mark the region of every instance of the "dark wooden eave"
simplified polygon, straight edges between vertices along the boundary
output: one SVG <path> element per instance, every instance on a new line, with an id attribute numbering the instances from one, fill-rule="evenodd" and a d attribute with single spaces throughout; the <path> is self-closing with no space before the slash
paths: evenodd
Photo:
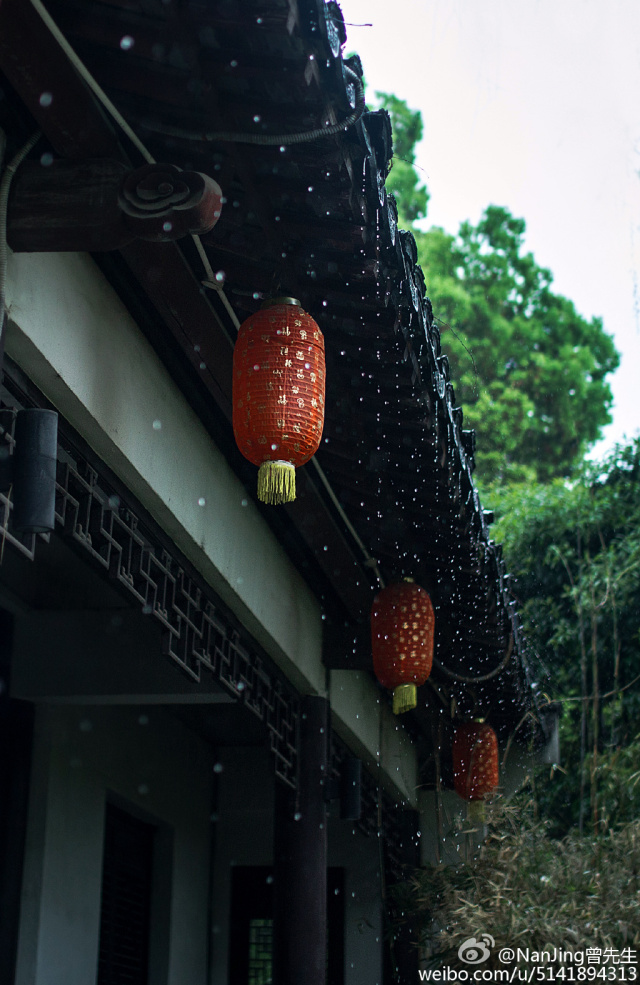
<path id="1" fill-rule="evenodd" d="M 31 5 L 20 0 L 6 0 L 0 8 L 0 64 L 7 77 L 41 127 L 54 152 L 64 159 L 90 159 L 105 155 L 131 163 L 130 158 L 118 141 L 113 126 Z M 129 269 L 227 420 L 231 421 L 231 383 L 232 345 L 217 314 L 177 244 L 132 242 L 120 251 Z M 300 473 L 298 480 L 299 497 L 287 510 L 319 567 L 334 579 L 336 570 L 344 579 L 342 598 L 348 612 L 355 616 L 362 615 L 370 596 L 370 585 L 362 573 L 359 562 L 307 475 Z M 42 93 L 50 91 L 53 97 L 50 107 L 43 108 L 40 101 Z M 25 52 L 34 53 L 33 61 Z"/>
<path id="2" fill-rule="evenodd" d="M 209 174 L 219 182 L 227 198 L 220 221 L 203 240 L 213 271 L 223 271 L 226 294 L 241 321 L 277 286 L 300 299 L 325 332 L 328 368 L 327 412 L 323 447 L 316 456 L 352 525 L 388 581 L 410 573 L 431 592 L 437 612 L 436 659 L 456 673 L 485 675 L 515 639 L 513 659 L 506 671 L 479 686 L 480 699 L 491 704 L 498 693 L 515 695 L 515 715 L 528 700 L 529 682 L 504 565 L 492 542 L 473 482 L 473 437 L 465 430 L 427 297 L 412 234 L 396 231 L 395 205 L 383 185 L 391 160 L 391 133 L 386 113 L 368 113 L 346 133 L 308 143 L 262 146 L 209 139 L 211 131 L 282 133 L 305 131 L 348 116 L 353 106 L 352 71 L 359 71 L 357 60 L 342 61 L 345 28 L 337 5 L 317 0 L 217 0 L 168 4 L 152 0 L 51 0 L 47 8 L 86 65 L 157 159 Z M 218 296 L 202 290 L 203 269 L 190 241 L 129 245 L 119 251 L 132 285 L 140 285 L 157 320 L 146 330 L 182 386 L 207 394 L 220 416 L 216 440 L 229 441 L 232 327 Z M 138 166 L 137 151 L 118 133 L 27 1 L 4 0 L 0 9 L 0 64 L 9 82 L 42 128 L 55 154 L 68 159 L 110 156 Z M 271 522 L 292 527 L 330 588 L 325 599 L 332 618 L 328 664 L 356 668 L 367 663 L 347 644 L 350 637 L 365 641 L 375 575 L 309 465 L 298 473 L 298 499 Z M 163 135 L 162 128 L 179 127 L 203 136 L 190 140 Z M 54 90 L 50 108 L 40 106 L 41 92 Z M 129 51 L 122 51 L 121 38 L 134 39 Z M 119 283 L 126 301 L 126 276 Z"/>

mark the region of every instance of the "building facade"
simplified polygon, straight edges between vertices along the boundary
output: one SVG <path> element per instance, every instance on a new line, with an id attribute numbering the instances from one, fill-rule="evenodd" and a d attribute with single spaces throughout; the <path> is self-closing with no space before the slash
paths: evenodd
<path id="1" fill-rule="evenodd" d="M 39 128 L 43 132 L 15 171 L 8 194 L 6 300 L 0 422 L 5 448 L 14 455 L 17 412 L 37 406 L 58 412 L 54 530 L 22 533 L 13 524 L 17 490 L 1 492 L 0 609 L 3 735 L 1 861 L 3 980 L 29 985 L 142 982 L 152 985 L 307 985 L 414 981 L 418 954 L 388 924 L 390 886 L 411 865 L 465 849 L 453 821 L 465 808 L 452 792 L 451 735 L 457 718 L 480 712 L 491 720 L 504 746 L 518 728 L 501 783 L 509 790 L 526 769 L 525 744 L 545 737 L 532 716 L 531 680 L 503 565 L 473 484 L 473 434 L 464 430 L 410 235 L 395 229 L 395 206 L 383 187 L 392 151 L 388 118 L 365 110 L 358 59 L 342 59 L 346 30 L 337 4 L 314 0 L 259 3 L 42 3 L 4 0 L 0 9 L 1 121 L 9 160 Z M 255 497 L 255 471 L 235 449 L 231 424 L 231 357 L 237 325 L 273 291 L 299 296 L 324 331 L 327 353 L 327 414 L 318 460 L 299 470 L 296 503 L 267 507 Z M 377 588 L 410 574 L 431 593 L 436 611 L 436 665 L 415 711 L 397 717 L 371 671 L 369 612 Z M 122 188 L 142 167 L 161 197 L 168 168 L 216 179 L 225 194 L 220 218 L 203 233 L 197 202 L 187 220 L 171 204 L 132 218 Z M 189 209 L 198 182 L 187 177 Z M 243 142 L 252 126 L 262 142 Z"/>

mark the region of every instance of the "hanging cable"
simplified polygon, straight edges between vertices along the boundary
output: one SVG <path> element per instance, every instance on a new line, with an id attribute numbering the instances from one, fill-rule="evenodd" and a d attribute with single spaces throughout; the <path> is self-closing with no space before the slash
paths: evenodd
<path id="1" fill-rule="evenodd" d="M 344 64 L 344 70 L 354 81 L 356 92 L 356 106 L 351 114 L 336 123 L 306 131 L 284 134 L 272 135 L 244 132 L 222 131 L 194 131 L 170 125 L 148 122 L 142 124 L 146 130 L 181 140 L 215 142 L 228 142 L 267 146 L 283 146 L 308 142 L 342 133 L 358 122 L 366 109 L 364 88 L 362 81 L 352 69 Z"/>
<path id="2" fill-rule="evenodd" d="M 377 562 L 369 553 L 366 547 L 353 526 L 347 517 L 322 468 L 314 457 L 310 460 L 326 490 L 332 502 L 350 533 L 363 554 L 365 559 L 365 566 L 369 567 L 373 570 L 381 588 L 385 588 L 385 583 L 379 569 Z"/>
<path id="3" fill-rule="evenodd" d="M 356 93 L 356 108 L 343 120 L 328 126 L 291 134 L 269 135 L 227 131 L 197 132 L 167 125 L 144 123 L 145 129 L 168 136 L 189 140 L 229 142 L 263 145 L 285 145 L 311 141 L 343 132 L 353 126 L 360 118 L 366 109 L 364 88 L 362 81 L 356 73 L 345 64 L 344 69 L 354 82 Z M 148 163 L 156 162 L 135 132 L 109 98 L 79 57 L 40 0 L 31 0 L 31 2 L 78 72 L 110 114 Z"/>
<path id="4" fill-rule="evenodd" d="M 491 679 L 501 672 L 507 665 L 513 652 L 514 646 L 514 636 L 513 631 L 510 634 L 509 642 L 504 656 L 500 664 L 491 671 L 486 674 L 477 676 L 469 676 L 458 674 L 452 671 L 447 668 L 434 658 L 433 665 L 447 676 L 454 680 L 466 683 L 479 683 Z"/>
<path id="5" fill-rule="evenodd" d="M 51 33 L 55 38 L 76 70 L 112 117 L 145 159 L 149 163 L 157 163 L 137 135 L 103 90 L 84 64 L 41 2 L 41 0 L 31 0 L 32 5 L 37 11 Z"/>

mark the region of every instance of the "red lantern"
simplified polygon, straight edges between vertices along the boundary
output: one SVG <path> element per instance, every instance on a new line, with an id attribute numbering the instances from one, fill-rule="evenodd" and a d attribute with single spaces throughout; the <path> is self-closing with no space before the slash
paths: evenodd
<path id="1" fill-rule="evenodd" d="M 378 593 L 374 600 L 371 616 L 372 646 L 374 672 L 383 686 L 393 691 L 393 713 L 398 714 L 414 708 L 417 703 L 417 687 L 426 681 L 431 671 L 434 640 L 434 611 L 429 595 L 409 578 L 400 583 L 387 586 Z"/>
<path id="2" fill-rule="evenodd" d="M 455 730 L 452 748 L 455 790 L 461 798 L 469 802 L 482 801 L 497 788 L 499 779 L 498 760 L 498 746 L 497 737 L 492 727 L 480 719 L 462 724 Z"/>
<path id="3" fill-rule="evenodd" d="M 244 456 L 258 467 L 258 497 L 262 502 L 281 503 L 295 500 L 295 468 L 305 464 L 318 449 L 322 434 L 324 415 L 325 371 L 324 340 L 318 325 L 301 307 L 299 302 L 291 298 L 278 298 L 267 302 L 240 326 L 233 357 L 233 427 L 237 445 Z"/>

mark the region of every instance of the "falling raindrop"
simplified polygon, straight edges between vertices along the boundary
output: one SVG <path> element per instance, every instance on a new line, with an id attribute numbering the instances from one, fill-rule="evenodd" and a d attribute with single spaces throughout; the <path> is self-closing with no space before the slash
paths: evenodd
<path id="1" fill-rule="evenodd" d="M 222 773 L 224 768 L 222 764 L 218 762 L 214 764 L 213 768 L 213 772 L 216 774 L 220 774 Z"/>
<path id="2" fill-rule="evenodd" d="M 40 160 L 43 167 L 49 167 L 53 162 L 53 156 L 50 152 L 46 152 L 42 154 Z"/>
<path id="3" fill-rule="evenodd" d="M 161 420 L 157 419 L 155 419 L 152 424 L 153 429 L 156 430 L 161 430 L 162 426 Z"/>
<path id="4" fill-rule="evenodd" d="M 204 507 L 206 503 L 206 501 L 204 497 L 200 497 L 198 500 L 198 504 L 199 506 Z"/>
<path id="5" fill-rule="evenodd" d="M 42 107 L 47 108 L 52 105 L 53 97 L 50 92 L 43 92 L 39 98 L 39 102 Z"/>
<path id="6" fill-rule="evenodd" d="M 133 46 L 135 42 L 133 37 L 129 35 L 126 35 L 121 38 L 120 43 L 120 48 L 125 51 L 130 50 Z"/>

